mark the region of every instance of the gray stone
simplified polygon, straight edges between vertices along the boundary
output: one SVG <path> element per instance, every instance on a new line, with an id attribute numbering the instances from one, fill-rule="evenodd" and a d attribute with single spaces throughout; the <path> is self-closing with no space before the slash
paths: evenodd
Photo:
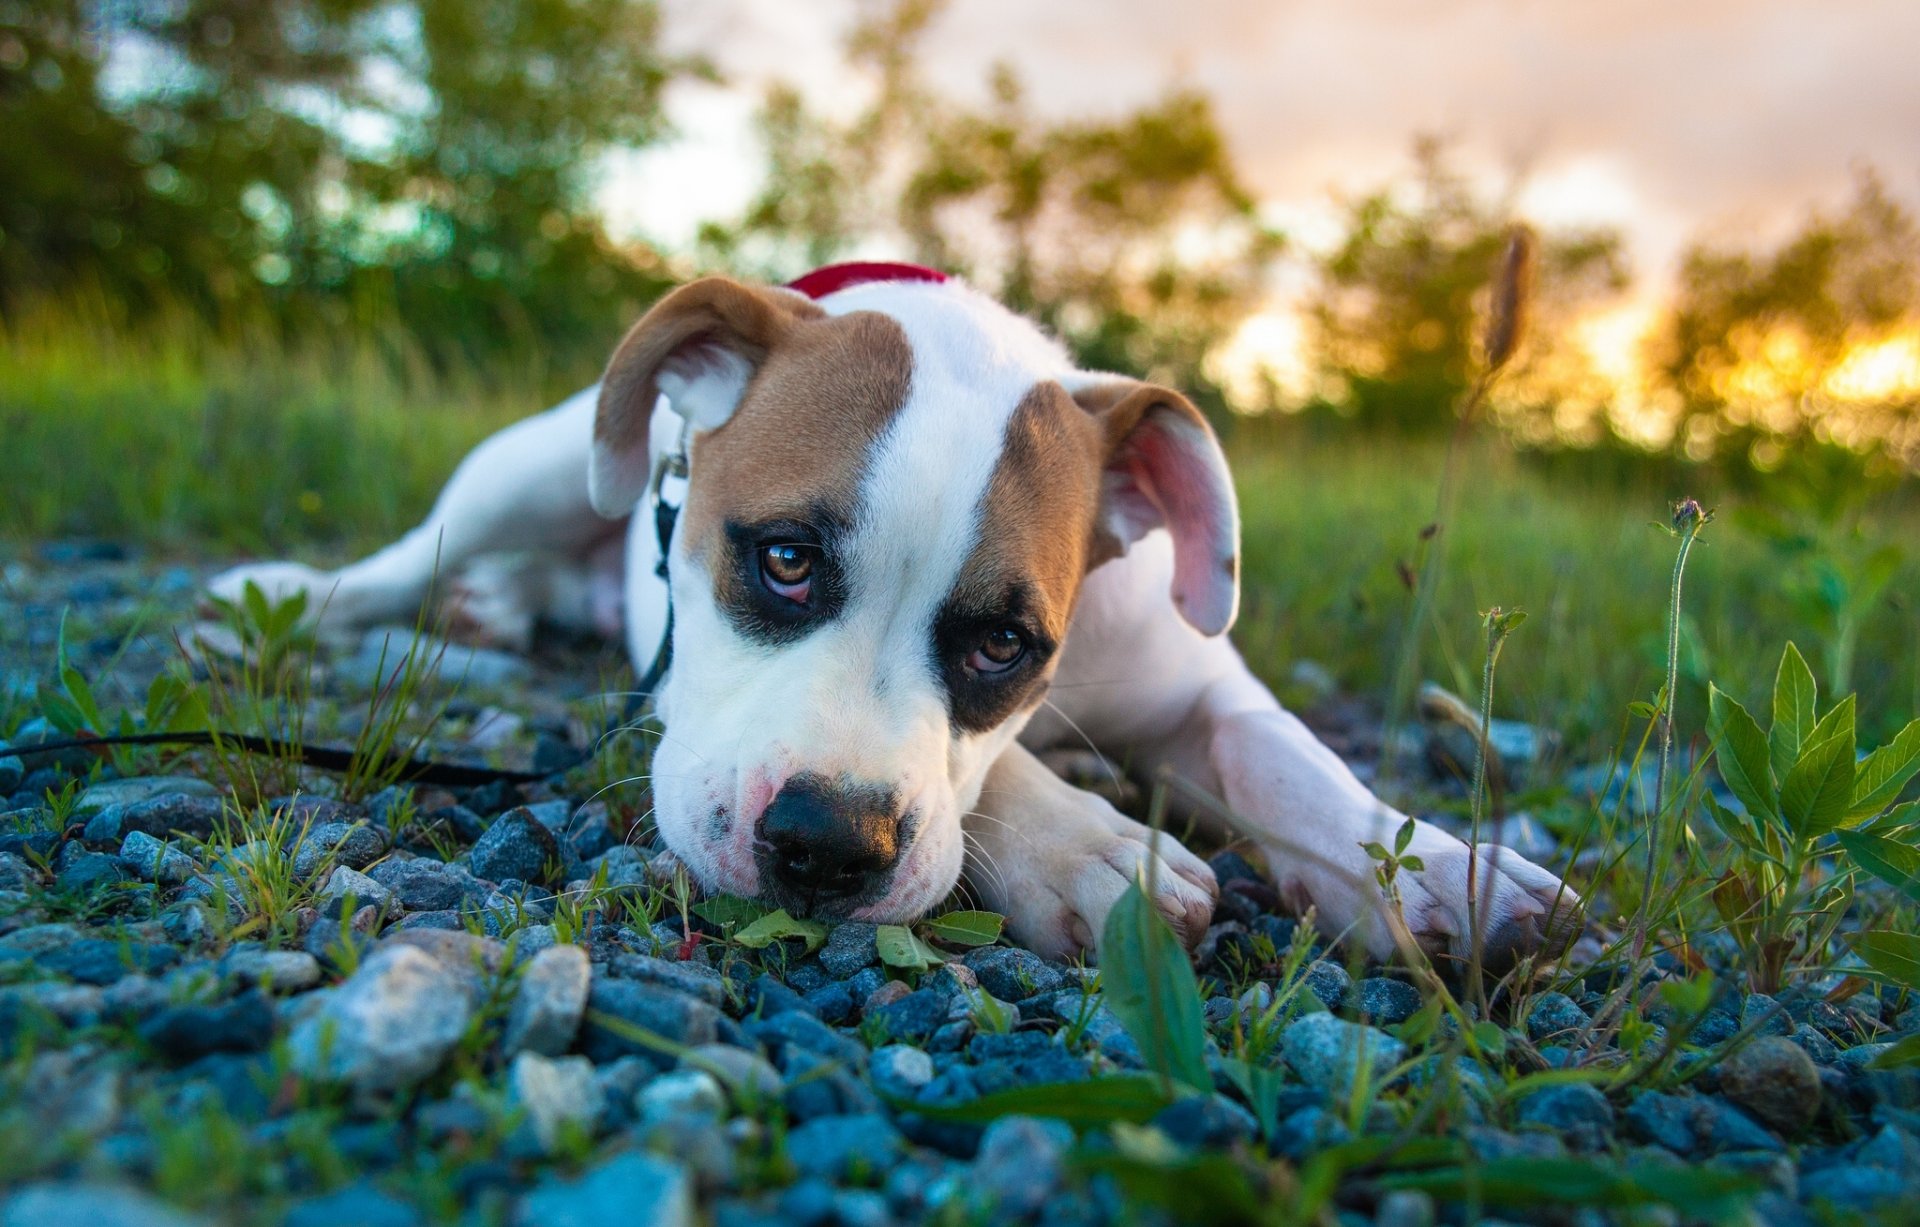
<path id="1" fill-rule="evenodd" d="M 378 948 L 345 983 L 294 1028 L 287 1046 L 293 1070 L 311 1078 L 346 1084 L 361 1094 L 375 1094 L 406 1089 L 433 1073 L 464 1034 L 473 1009 L 463 985 L 442 965 L 415 947 L 401 945 Z"/>
<path id="2" fill-rule="evenodd" d="M 301 951 L 233 950 L 221 961 L 222 972 L 243 986 L 264 988 L 274 992 L 297 993 L 318 985 L 322 974 L 320 964 L 311 954 Z"/>
<path id="3" fill-rule="evenodd" d="M 389 847 L 386 834 L 363 822 L 326 822 L 311 827 L 299 841 L 293 853 L 293 871 L 302 878 L 312 876 L 329 864 L 363 870 L 384 855 Z"/>
<path id="4" fill-rule="evenodd" d="M 1806 1129 L 1817 1116 L 1822 1100 L 1820 1077 L 1812 1059 L 1796 1042 L 1778 1035 L 1761 1036 L 1722 1060 L 1718 1067 L 1719 1089 L 1724 1096 L 1785 1136 L 1794 1137 Z"/>
<path id="5" fill-rule="evenodd" d="M 878 928 L 872 924 L 850 921 L 836 925 L 829 933 L 827 942 L 818 955 L 822 966 L 837 980 L 845 980 L 879 961 L 876 936 Z"/>
<path id="6" fill-rule="evenodd" d="M 56 878 L 62 889 L 78 893 L 89 894 L 116 886 L 128 879 L 127 866 L 115 856 L 104 854 L 82 853 L 63 864 L 56 872 Z M 77 849 L 77 844 L 68 847 Z"/>
<path id="7" fill-rule="evenodd" d="M 87 787 L 75 802 L 72 812 L 76 817 L 90 815 L 115 805 L 130 805 L 166 795 L 218 797 L 218 789 L 201 777 L 183 776 L 166 776 L 134 777 L 100 782 Z"/>
<path id="8" fill-rule="evenodd" d="M 107 986 L 134 972 L 150 974 L 166 969 L 178 961 L 180 953 L 171 946 L 100 938 L 86 938 L 36 953 L 32 960 L 41 968 L 85 984 Z"/>
<path id="9" fill-rule="evenodd" d="M 1810 1205 L 1828 1204 L 1849 1210 L 1869 1210 L 1909 1198 L 1911 1193 L 1907 1179 L 1898 1173 L 1882 1168 L 1850 1164 L 1845 1164 L 1824 1169 L 1801 1177 L 1801 1198 Z"/>
<path id="10" fill-rule="evenodd" d="M 353 912 L 370 905 L 379 913 L 385 913 L 394 906 L 394 897 L 391 891 L 373 878 L 345 865 L 340 865 L 333 869 L 324 886 L 316 895 L 316 904 L 324 913 L 333 914 L 346 910 L 350 901 Z"/>
<path id="11" fill-rule="evenodd" d="M 949 1021 L 950 1000 L 931 989 L 921 989 L 870 1012 L 867 1016 L 873 1025 L 880 1027 L 887 1037 L 923 1043 Z"/>
<path id="12" fill-rule="evenodd" d="M 551 1058 L 524 1050 L 514 1058 L 508 1073 L 508 1105 L 523 1114 L 521 1126 L 515 1137 L 517 1151 L 551 1156 L 570 1135 L 593 1136 L 601 1116 L 603 1100 L 592 1063 L 583 1057 Z"/>
<path id="13" fill-rule="evenodd" d="M 971 951 L 962 962 L 975 973 L 982 988 L 1001 1000 L 1017 1002 L 1067 987 L 1067 978 L 1059 969 L 1030 951 L 1009 947 L 987 947 Z"/>
<path id="14" fill-rule="evenodd" d="M 882 1094 L 896 1099 L 911 1100 L 920 1089 L 932 1081 L 935 1071 L 933 1060 L 926 1052 L 906 1045 L 892 1044 L 874 1050 L 869 1058 L 869 1075 L 874 1088 Z"/>
<path id="15" fill-rule="evenodd" d="M 1370 1026 L 1348 1022 L 1323 1013 L 1313 1013 L 1292 1022 L 1281 1035 L 1281 1048 L 1285 1061 L 1304 1082 L 1343 1099 L 1350 1094 L 1363 1073 L 1375 1082 L 1406 1058 L 1408 1050 L 1404 1043 Z"/>
<path id="16" fill-rule="evenodd" d="M 91 844 L 111 845 L 135 830 L 160 837 L 179 836 L 206 839 L 214 835 L 223 813 L 223 803 L 218 797 L 204 793 L 170 792 L 127 803 L 110 805 L 95 812 L 89 817 L 82 836 Z"/>
<path id="17" fill-rule="evenodd" d="M 855 1115 L 818 1117 L 790 1130 L 787 1139 L 788 1154 L 799 1174 L 839 1181 L 861 1175 L 871 1180 L 884 1174 L 905 1149 L 904 1139 L 886 1117 L 875 1112 Z"/>
<path id="18" fill-rule="evenodd" d="M 1352 1132 L 1339 1115 L 1320 1105 L 1310 1105 L 1296 1110 L 1282 1119 L 1276 1130 L 1272 1148 L 1278 1153 L 1297 1162 L 1328 1148 L 1352 1141 Z"/>
<path id="19" fill-rule="evenodd" d="M 694 1222 L 692 1192 L 685 1172 L 668 1162 L 636 1152 L 622 1153 L 573 1179 L 549 1174 L 522 1199 L 513 1221 L 520 1227 L 691 1227 Z"/>
<path id="20" fill-rule="evenodd" d="M 706 1071 L 716 1077 L 743 1110 L 760 1108 L 785 1096 L 786 1084 L 780 1073 L 763 1057 L 746 1049 L 719 1043 L 698 1045 L 688 1050 L 681 1058 L 682 1066 Z"/>
<path id="21" fill-rule="evenodd" d="M 514 1002 L 508 1016 L 502 1044 L 509 1056 L 524 1050 L 554 1057 L 566 1052 L 572 1045 L 585 1011 L 592 974 L 586 950 L 576 945 L 555 945 L 534 955 L 521 974 Z"/>
<path id="22" fill-rule="evenodd" d="M 172 1006 L 159 1011 L 138 1028 L 142 1039 L 157 1051 L 177 1062 L 191 1061 L 215 1052 L 253 1052 L 265 1048 L 273 1036 L 274 1016 L 268 998 L 257 992 L 248 992 L 218 1004 L 192 1004 Z"/>
<path id="23" fill-rule="evenodd" d="M 1537 996 L 1527 1015 L 1526 1024 L 1528 1036 L 1536 1042 L 1569 1042 L 1590 1025 L 1590 1018 L 1572 999 L 1561 993 L 1549 992 Z"/>
<path id="24" fill-rule="evenodd" d="M 39 882 L 39 872 L 31 863 L 21 856 L 12 853 L 0 852 L 0 890 L 23 892 Z"/>
<path id="25" fill-rule="evenodd" d="M 1302 970 L 1299 978 L 1307 992 L 1317 999 L 1328 1011 L 1336 1011 L 1342 1008 L 1351 990 L 1351 977 L 1344 967 L 1320 958 L 1308 964 Z"/>
<path id="26" fill-rule="evenodd" d="M 1006 1116 L 990 1123 L 982 1135 L 979 1149 L 968 1176 L 969 1194 L 998 1221 L 1018 1219 L 1039 1211 L 1062 1182 L 1066 1155 L 1074 1144 L 1073 1130 L 1061 1122 L 1023 1116 Z"/>
<path id="27" fill-rule="evenodd" d="M 9 753 L 12 747 L 6 740 L 0 738 L 0 798 L 10 794 L 18 789 L 25 774 L 24 761 L 17 755 Z"/>
<path id="28" fill-rule="evenodd" d="M 418 1209 L 369 1184 L 356 1182 L 326 1195 L 306 1199 L 290 1207 L 280 1227 L 423 1227 L 426 1220 Z"/>
<path id="29" fill-rule="evenodd" d="M 1365 1020 L 1379 1026 L 1392 1026 L 1404 1022 L 1418 1012 L 1423 1003 L 1419 990 L 1402 981 L 1384 977 L 1368 977 L 1355 984 L 1348 998 L 1348 1006 Z"/>
<path id="30" fill-rule="evenodd" d="M 166 885 L 181 885 L 190 880 L 199 870 L 199 865 L 192 856 L 144 832 L 132 831 L 124 837 L 118 855 L 141 880 Z"/>
<path id="31" fill-rule="evenodd" d="M 608 972 L 614 977 L 653 983 L 702 1000 L 717 1006 L 723 1004 L 725 997 L 725 984 L 719 973 L 706 965 L 683 961 L 673 961 L 647 955 L 620 954 L 609 961 Z"/>
<path id="32" fill-rule="evenodd" d="M 581 1048 L 597 1062 L 632 1054 L 664 1066 L 670 1059 L 640 1037 L 649 1034 L 676 1044 L 690 1046 L 714 1041 L 718 1037 L 719 1011 L 711 1004 L 659 986 L 634 981 L 596 978 L 589 991 L 587 1020 L 582 1030 Z"/>
<path id="33" fill-rule="evenodd" d="M 718 1118 L 726 1114 L 727 1094 L 719 1080 L 707 1071 L 696 1069 L 680 1069 L 656 1077 L 641 1087 L 635 1096 L 634 1109 L 642 1120 L 657 1120 L 685 1114 Z"/>
<path id="34" fill-rule="evenodd" d="M 1242 1106 L 1219 1094 L 1185 1096 L 1164 1109 L 1154 1118 L 1153 1124 L 1170 1139 L 1192 1149 L 1221 1150 L 1254 1137 L 1260 1128 L 1257 1119 Z"/>
<path id="35" fill-rule="evenodd" d="M 1515 1115 L 1519 1123 L 1550 1129 L 1567 1138 L 1577 1149 L 1594 1150 L 1605 1145 L 1611 1134 L 1615 1118 L 1613 1107 L 1604 1094 L 1590 1084 L 1576 1083 L 1546 1087 L 1530 1093 L 1520 1101 Z"/>
<path id="36" fill-rule="evenodd" d="M 45 1183 L 22 1187 L 0 1202 L 0 1227 L 200 1227 L 209 1220 L 182 1212 L 138 1190 L 100 1183 Z"/>
<path id="37" fill-rule="evenodd" d="M 372 867 L 369 876 L 389 889 L 401 905 L 409 911 L 438 911 L 458 909 L 467 898 L 481 895 L 468 876 L 445 864 L 427 859 L 395 860 L 390 859 Z"/>
<path id="38" fill-rule="evenodd" d="M 474 873 L 482 879 L 497 882 L 511 879 L 526 882 L 543 882 L 547 880 L 549 866 L 556 865 L 562 860 L 559 845 L 552 832 L 522 806 L 499 817 L 473 847 L 469 859 Z"/>
<path id="39" fill-rule="evenodd" d="M 1741 1013 L 1741 1022 L 1743 1029 L 1756 1029 L 1760 1035 L 1790 1036 L 1795 1025 L 1790 1013 L 1773 998 L 1764 994 L 1755 993 L 1746 998 Z"/>

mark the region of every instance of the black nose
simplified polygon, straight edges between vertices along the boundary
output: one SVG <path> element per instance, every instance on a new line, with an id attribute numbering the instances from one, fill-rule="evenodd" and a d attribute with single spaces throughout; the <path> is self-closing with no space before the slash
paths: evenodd
<path id="1" fill-rule="evenodd" d="M 882 889 L 897 859 L 899 828 L 893 790 L 805 773 L 790 778 L 770 803 L 760 820 L 756 852 L 763 876 L 804 904 L 846 902 Z"/>

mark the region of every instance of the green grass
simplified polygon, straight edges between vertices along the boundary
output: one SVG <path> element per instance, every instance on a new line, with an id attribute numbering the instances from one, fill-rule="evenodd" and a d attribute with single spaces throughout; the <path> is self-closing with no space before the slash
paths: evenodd
<path id="1" fill-rule="evenodd" d="M 1596 752 L 1617 742 L 1628 702 L 1652 698 L 1665 680 L 1666 607 L 1676 542 L 1663 531 L 1672 499 L 1688 495 L 1721 512 L 1689 559 L 1676 726 L 1682 739 L 1704 726 L 1707 678 L 1735 694 L 1758 696 L 1770 682 L 1782 642 L 1793 639 L 1816 661 L 1827 637 L 1800 588 L 1813 580 L 1807 558 L 1786 552 L 1753 526 L 1750 508 L 1770 505 L 1766 490 L 1742 500 L 1701 472 L 1702 488 L 1665 489 L 1653 477 L 1625 484 L 1610 475 L 1581 480 L 1543 473 L 1496 443 L 1485 439 L 1464 458 L 1465 480 L 1446 570 L 1430 620 L 1422 673 L 1473 701 L 1477 694 L 1484 635 L 1480 613 L 1494 606 L 1525 609 L 1530 617 L 1504 647 L 1495 715 L 1533 720 L 1562 731 L 1570 750 Z M 1284 691 L 1291 662 L 1304 658 L 1324 663 L 1344 684 L 1369 695 L 1385 695 L 1411 595 L 1395 564 L 1413 559 L 1420 531 L 1430 523 L 1444 453 L 1442 445 L 1278 429 L 1232 448 L 1243 512 L 1245 594 L 1237 638 L 1256 670 Z M 1920 606 L 1898 594 L 1920 592 L 1920 550 L 1910 550 L 1892 583 L 1861 619 L 1859 654 L 1847 689 L 1856 689 L 1877 734 L 1896 730 L 1920 708 Z M 1866 544 L 1920 541 L 1920 507 L 1909 483 L 1864 518 Z"/>

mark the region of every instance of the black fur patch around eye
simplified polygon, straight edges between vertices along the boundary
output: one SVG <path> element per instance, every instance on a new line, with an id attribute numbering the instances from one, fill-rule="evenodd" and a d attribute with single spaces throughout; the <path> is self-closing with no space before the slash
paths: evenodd
<path id="1" fill-rule="evenodd" d="M 765 645 L 793 643 L 838 616 L 846 600 L 846 577 L 839 563 L 839 547 L 847 532 L 846 525 L 835 514 L 816 507 L 803 519 L 780 519 L 750 524 L 728 521 L 725 525 L 726 550 L 716 570 L 715 598 L 731 623 L 745 637 Z M 761 575 L 760 550 L 775 544 L 800 544 L 815 550 L 808 600 L 799 604 L 768 589 Z"/>
<path id="2" fill-rule="evenodd" d="M 1041 631 L 1031 612 L 1031 594 L 1019 585 L 994 600 L 983 594 L 970 593 L 963 582 L 944 601 L 933 622 L 931 647 L 936 675 L 943 681 L 950 719 L 955 728 L 974 734 L 987 732 L 1039 698 L 1047 683 L 1046 666 L 1057 645 Z M 987 632 L 1005 626 L 1017 628 L 1027 643 L 1025 654 L 1010 668 L 1000 673 L 979 673 L 965 663 Z"/>

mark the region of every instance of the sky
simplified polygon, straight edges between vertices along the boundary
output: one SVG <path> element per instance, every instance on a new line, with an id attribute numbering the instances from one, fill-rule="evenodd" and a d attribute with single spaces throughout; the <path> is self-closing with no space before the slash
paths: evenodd
<path id="1" fill-rule="evenodd" d="M 1542 222 L 1605 222 L 1625 229 L 1638 267 L 1655 272 L 1700 234 L 1778 236 L 1812 204 L 1842 201 L 1857 163 L 1875 164 L 1904 198 L 1920 196 L 1920 0 L 1257 0 L 954 0 L 924 42 L 924 71 L 941 91 L 979 100 L 989 65 L 1004 59 L 1021 72 L 1037 110 L 1058 115 L 1123 112 L 1175 84 L 1196 86 L 1212 96 L 1245 177 L 1272 214 L 1310 243 L 1334 191 L 1364 189 L 1404 169 L 1414 133 L 1448 135 L 1466 165 L 1495 185 L 1521 178 L 1523 208 Z M 619 222 L 669 238 L 686 237 L 697 219 L 737 208 L 754 187 L 753 109 L 769 80 L 794 82 L 825 108 L 856 107 L 862 83 L 846 77 L 838 47 L 857 5 L 846 0 L 664 0 L 669 43 L 712 56 L 728 79 L 724 86 L 679 85 L 669 103 L 684 136 L 668 149 L 627 161 L 609 181 L 608 206 Z"/>
<path id="2" fill-rule="evenodd" d="M 1151 100 L 1174 84 L 1210 94 L 1243 174 L 1269 219 L 1307 249 L 1333 242 L 1336 195 L 1364 191 L 1405 172 L 1416 133 L 1448 137 L 1458 163 L 1493 190 L 1517 188 L 1521 214 L 1540 224 L 1607 224 L 1623 232 L 1637 283 L 1607 317 L 1594 319 L 1598 349 L 1628 347 L 1664 295 L 1680 252 L 1692 241 L 1765 242 L 1781 238 L 1814 207 L 1842 204 L 1860 165 L 1877 167 L 1897 197 L 1920 203 L 1920 0 L 1083 0 L 953 0 L 923 42 L 923 71 L 940 92 L 979 102 L 990 65 L 1004 60 L 1019 70 L 1036 111 L 1057 116 L 1119 113 Z M 668 146 L 617 159 L 600 196 L 614 228 L 682 244 L 702 218 L 730 216 L 753 192 L 759 160 L 751 120 L 767 83 L 794 83 L 827 111 L 857 110 L 864 85 L 846 74 L 839 47 L 859 0 L 663 0 L 669 45 L 713 58 L 727 82 L 674 86 L 668 109 L 683 135 Z M 1261 324 L 1284 347 L 1285 310 Z"/>

